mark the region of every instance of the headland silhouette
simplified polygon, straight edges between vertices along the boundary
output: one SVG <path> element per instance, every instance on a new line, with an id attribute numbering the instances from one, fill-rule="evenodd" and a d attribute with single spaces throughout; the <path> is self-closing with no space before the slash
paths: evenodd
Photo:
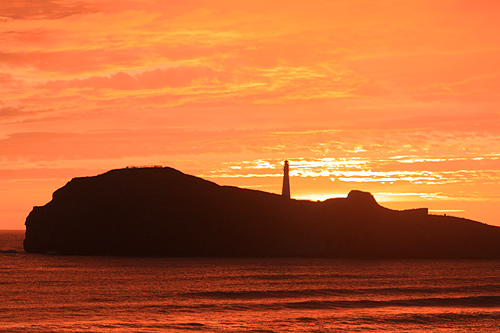
<path id="1" fill-rule="evenodd" d="M 282 195 L 228 186 L 220 186 L 212 182 L 166 167 L 113 169 L 99 176 L 75 178 L 53 193 L 52 201 L 41 207 L 34 207 L 26 221 L 25 251 L 32 253 L 48 253 L 90 255 L 156 256 L 179 257 L 320 257 L 345 258 L 500 258 L 500 228 L 461 218 L 429 215 L 427 209 L 397 211 L 380 206 L 369 192 L 351 191 L 346 198 L 334 198 L 319 202 L 290 199 L 290 191 L 284 182 Z"/>

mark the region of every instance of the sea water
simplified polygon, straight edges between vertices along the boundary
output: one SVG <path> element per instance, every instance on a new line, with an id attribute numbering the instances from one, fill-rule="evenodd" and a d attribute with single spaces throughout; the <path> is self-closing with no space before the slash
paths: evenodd
<path id="1" fill-rule="evenodd" d="M 23 231 L 2 231 L 0 238 L 0 332 L 184 332 L 188 331 L 211 332 L 254 332 L 423 331 L 445 332 L 456 331 L 500 331 L 500 261 L 372 260 L 309 259 L 301 258 L 252 258 L 242 259 L 220 258 L 133 258 L 94 256 L 65 256 L 26 254 L 22 249 Z"/>

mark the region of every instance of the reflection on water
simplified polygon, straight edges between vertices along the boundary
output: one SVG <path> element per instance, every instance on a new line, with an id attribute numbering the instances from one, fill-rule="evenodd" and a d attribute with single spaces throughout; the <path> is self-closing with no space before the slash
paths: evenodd
<path id="1" fill-rule="evenodd" d="M 299 332 L 371 330 L 406 331 L 495 331 L 500 325 L 500 261 L 367 261 L 320 259 L 193 259 L 49 256 L 25 254 L 19 244 L 23 237 L 22 232 L 6 235 L 4 231 L 0 235 L 0 250 L 13 249 L 20 251 L 16 254 L 0 253 L 0 330 L 11 332 L 63 331 L 136 332 L 184 331 L 229 332 L 248 331 Z"/>

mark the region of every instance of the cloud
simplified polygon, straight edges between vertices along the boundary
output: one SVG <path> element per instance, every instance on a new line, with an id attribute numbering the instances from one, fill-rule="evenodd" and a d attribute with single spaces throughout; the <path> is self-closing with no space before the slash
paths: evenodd
<path id="1" fill-rule="evenodd" d="M 500 93 L 497 88 L 500 84 L 500 72 L 496 73 L 479 76 L 472 76 L 463 80 L 452 82 L 444 82 L 425 87 L 419 90 L 416 96 L 420 99 L 426 101 L 441 101 L 445 100 L 454 101 L 462 103 L 489 102 L 497 102 L 500 98 Z"/>
<path id="2" fill-rule="evenodd" d="M 94 9 L 83 1 L 71 1 L 41 0 L 10 0 L 0 2 L 0 17 L 21 20 L 59 19 L 73 15 L 92 12 Z"/>
<path id="3" fill-rule="evenodd" d="M 401 97 L 403 94 L 418 100 L 429 101 L 449 100 L 458 102 L 473 101 L 489 101 L 497 99 L 496 87 L 500 73 L 500 67 L 496 60 L 500 55 L 496 50 L 486 52 L 456 52 L 445 54 L 408 55 L 386 56 L 353 60 L 349 61 L 350 67 L 359 74 L 370 78 L 368 87 L 361 86 L 359 93 L 377 96 L 384 95 L 389 95 Z"/>
<path id="4" fill-rule="evenodd" d="M 13 75 L 9 73 L 4 73 L 0 72 L 0 86 L 7 87 L 17 86 L 19 83 L 19 81 L 15 79 Z"/>
<path id="5" fill-rule="evenodd" d="M 0 109 L 0 119 L 4 118 L 8 118 L 18 116 L 23 113 L 21 108 L 9 107 L 3 107 L 1 108 Z"/>
<path id="6" fill-rule="evenodd" d="M 158 89 L 166 87 L 177 87 L 190 86 L 193 82 L 198 80 L 209 83 L 222 77 L 222 75 L 218 74 L 208 67 L 174 67 L 167 69 L 158 69 L 151 71 L 147 71 L 136 74 L 128 74 L 123 72 L 119 72 L 108 76 L 95 76 L 83 79 L 50 81 L 39 86 L 44 89 L 86 88 L 101 89 L 132 90 L 147 89 Z"/>
<path id="7" fill-rule="evenodd" d="M 129 50 L 116 50 L 104 51 L 89 50 L 85 51 L 71 51 L 49 52 L 19 52 L 15 53 L 7 52 L 0 52 L 0 64 L 5 68 L 13 68 L 13 71 L 20 71 L 33 76 L 34 69 L 39 74 L 35 76 L 38 80 L 46 80 L 52 76 L 65 78 L 83 74 L 105 72 L 114 71 L 116 67 L 129 68 L 140 63 L 140 56 L 130 52 Z M 42 71 L 46 75 L 39 75 Z"/>

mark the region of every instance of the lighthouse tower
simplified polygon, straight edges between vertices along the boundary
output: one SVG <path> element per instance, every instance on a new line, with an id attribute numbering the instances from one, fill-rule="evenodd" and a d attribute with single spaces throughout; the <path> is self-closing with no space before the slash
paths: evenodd
<path id="1" fill-rule="evenodd" d="M 290 194 L 289 173 L 289 165 L 288 160 L 285 160 L 284 165 L 284 172 L 282 190 L 282 196 L 286 198 L 290 199 L 291 195 Z"/>

